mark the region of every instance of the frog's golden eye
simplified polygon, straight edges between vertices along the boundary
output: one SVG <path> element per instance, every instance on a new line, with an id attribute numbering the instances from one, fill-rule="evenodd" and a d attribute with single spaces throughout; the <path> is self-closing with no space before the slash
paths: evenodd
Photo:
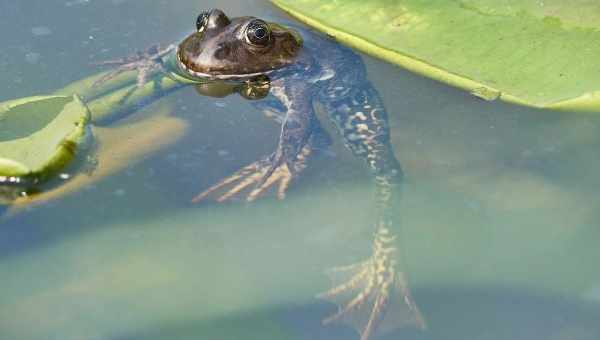
<path id="1" fill-rule="evenodd" d="M 247 42 L 253 45 L 262 47 L 266 46 L 269 42 L 271 38 L 271 30 L 268 24 L 261 20 L 255 20 L 250 22 L 246 29 L 245 35 Z"/>
<path id="2" fill-rule="evenodd" d="M 198 15 L 196 23 L 196 27 L 198 32 L 201 33 L 205 30 L 206 26 L 207 26 L 210 13 L 208 11 L 204 11 Z"/>

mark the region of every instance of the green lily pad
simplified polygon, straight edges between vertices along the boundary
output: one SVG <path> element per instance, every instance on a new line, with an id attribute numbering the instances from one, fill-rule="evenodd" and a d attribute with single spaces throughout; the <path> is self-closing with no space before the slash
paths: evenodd
<path id="1" fill-rule="evenodd" d="M 340 41 L 371 55 L 390 61 L 415 72 L 466 90 L 477 96 L 487 100 L 499 99 L 527 106 L 574 111 L 600 111 L 600 64 L 597 59 L 600 54 L 600 2 L 589 0 L 547 0 L 543 2 L 532 0 L 465 0 L 445 1 L 407 0 L 374 0 L 370 1 L 356 0 L 333 1 L 321 0 L 270 0 L 275 4 L 301 21 L 333 36 Z"/>
<path id="2" fill-rule="evenodd" d="M 31 177 L 42 179 L 61 169 L 72 160 L 79 145 L 83 138 L 89 118 L 89 111 L 77 96 L 35 96 L 0 103 L 0 176 Z"/>

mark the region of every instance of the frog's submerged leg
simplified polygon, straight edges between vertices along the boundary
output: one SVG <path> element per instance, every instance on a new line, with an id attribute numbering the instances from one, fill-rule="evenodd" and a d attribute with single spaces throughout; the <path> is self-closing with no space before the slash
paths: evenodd
<path id="1" fill-rule="evenodd" d="M 375 333 L 396 329 L 408 323 L 424 329 L 425 324 L 419 310 L 412 298 L 403 273 L 399 270 L 395 237 L 392 233 L 393 201 L 399 188 L 402 177 L 401 167 L 394 154 L 389 138 L 389 128 L 385 109 L 375 89 L 368 85 L 355 89 L 340 88 L 328 88 L 321 94 L 320 104 L 328 113 L 344 139 L 345 144 L 356 156 L 365 160 L 374 174 L 377 213 L 376 217 L 372 256 L 366 261 L 355 265 L 337 268 L 331 271 L 335 287 L 319 296 L 337 303 L 340 309 L 322 322 L 325 324 L 340 321 L 345 322 L 358 329 L 362 340 L 368 339 Z"/>
<path id="2" fill-rule="evenodd" d="M 264 116 L 272 120 L 280 125 L 284 122 L 286 114 L 286 109 L 281 102 L 274 97 L 269 96 L 265 98 L 254 102 L 253 101 L 253 106 L 264 114 Z"/>
<path id="3" fill-rule="evenodd" d="M 281 123 L 282 127 L 278 147 L 274 153 L 245 167 L 202 192 L 192 199 L 193 204 L 199 202 L 218 192 L 225 191 L 215 199 L 219 202 L 223 202 L 244 194 L 248 188 L 253 188 L 246 197 L 247 201 L 252 201 L 262 196 L 272 187 L 277 186 L 277 198 L 283 199 L 291 181 L 307 167 L 307 162 L 314 154 L 316 149 L 322 148 L 324 144 L 329 142 L 329 138 L 321 127 L 315 115 L 310 102 L 303 99 L 310 95 L 310 89 L 299 90 L 287 88 L 287 93 L 276 81 L 272 86 L 274 96 L 254 104 L 266 115 Z"/>
<path id="4" fill-rule="evenodd" d="M 233 198 L 245 192 L 245 189 L 249 188 L 254 185 L 254 187 L 246 197 L 247 201 L 253 201 L 268 191 L 272 186 L 277 185 L 277 197 L 281 199 L 285 198 L 285 193 L 293 177 L 292 171 L 290 171 L 286 163 L 281 164 L 272 171 L 271 171 L 272 159 L 275 155 L 271 155 L 253 163 L 239 170 L 232 175 L 225 178 L 193 198 L 191 203 L 197 203 L 205 199 L 220 190 L 225 189 L 225 192 L 220 195 L 215 199 L 219 202 L 223 202 Z M 305 169 L 307 161 L 312 152 L 312 147 L 309 145 L 305 145 L 298 155 L 296 160 L 293 165 L 294 168 L 293 173 L 298 173 Z M 271 172 L 267 178 L 264 177 Z"/>

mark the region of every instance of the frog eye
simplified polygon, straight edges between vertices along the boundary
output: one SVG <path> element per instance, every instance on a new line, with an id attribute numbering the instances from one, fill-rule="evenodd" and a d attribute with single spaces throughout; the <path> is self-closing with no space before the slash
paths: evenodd
<path id="1" fill-rule="evenodd" d="M 247 42 L 253 45 L 264 47 L 268 44 L 271 38 L 271 31 L 269 25 L 265 22 L 261 20 L 254 20 L 248 25 L 246 29 L 246 34 L 245 32 Z"/>
<path id="2" fill-rule="evenodd" d="M 196 23 L 196 27 L 198 32 L 201 33 L 204 31 L 207 25 L 210 13 L 208 11 L 204 11 L 198 15 Z"/>

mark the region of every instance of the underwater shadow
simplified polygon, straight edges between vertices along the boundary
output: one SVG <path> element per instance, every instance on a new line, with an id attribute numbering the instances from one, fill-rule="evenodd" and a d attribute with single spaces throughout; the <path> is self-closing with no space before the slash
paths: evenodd
<path id="1" fill-rule="evenodd" d="M 537 296 L 520 291 L 501 288 L 495 289 L 439 289 L 416 290 L 414 295 L 428 321 L 429 329 L 425 331 L 411 328 L 404 328 L 373 338 L 379 340 L 401 339 L 406 340 L 454 340 L 475 339 L 498 340 L 595 340 L 600 338 L 600 325 L 596 322 L 600 317 L 600 304 L 593 302 L 582 302 L 559 297 Z M 109 340 L 209 339 L 214 340 L 265 339 L 358 340 L 360 335 L 345 325 L 321 326 L 320 320 L 336 307 L 325 303 L 316 302 L 311 304 L 278 306 L 248 311 L 210 320 L 204 320 L 166 323 L 155 328 L 114 337 Z"/>

